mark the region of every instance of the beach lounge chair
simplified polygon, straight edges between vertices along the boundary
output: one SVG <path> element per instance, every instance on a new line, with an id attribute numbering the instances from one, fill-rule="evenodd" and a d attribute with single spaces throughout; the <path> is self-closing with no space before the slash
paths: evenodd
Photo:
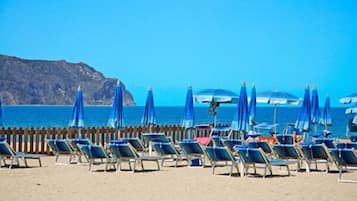
<path id="1" fill-rule="evenodd" d="M 329 171 L 329 163 L 332 163 L 333 161 L 332 157 L 329 152 L 325 144 L 301 144 L 302 151 L 304 159 L 306 162 L 306 168 L 307 172 L 310 172 L 310 167 L 312 162 L 315 162 L 315 169 L 317 169 L 317 163 L 324 163 L 326 166 L 326 173 L 330 172 Z"/>
<path id="2" fill-rule="evenodd" d="M 11 161 L 9 167 L 11 169 L 15 161 L 17 165 L 20 165 L 20 163 L 19 159 L 22 159 L 24 161 L 25 167 L 29 167 L 28 166 L 27 160 L 30 159 L 38 160 L 40 168 L 42 166 L 41 161 L 41 155 L 35 154 L 28 154 L 21 152 L 15 152 L 6 141 L 1 141 L 0 144 L 0 169 L 1 167 L 1 161 L 5 162 L 4 163 L 5 166 L 6 164 L 6 160 L 10 160 Z"/>
<path id="3" fill-rule="evenodd" d="M 273 149 L 269 143 L 265 141 L 251 141 L 253 142 L 249 142 L 248 145 L 249 148 L 261 148 L 265 153 L 266 154 L 271 158 L 274 156 L 274 152 Z"/>
<path id="4" fill-rule="evenodd" d="M 231 176 L 233 172 L 233 170 L 234 166 L 237 170 L 237 173 L 241 172 L 239 170 L 238 164 L 240 163 L 240 160 L 234 157 L 232 153 L 225 147 L 215 147 L 207 146 L 205 150 L 210 161 L 212 165 L 212 170 L 213 176 L 215 173 L 215 169 L 219 164 L 216 163 L 224 162 L 224 166 L 230 166 L 230 170 L 229 176 Z"/>
<path id="5" fill-rule="evenodd" d="M 55 155 L 55 162 L 58 163 L 59 157 L 61 155 L 68 155 L 69 157 L 69 163 L 72 163 L 72 159 L 76 157 L 76 155 L 77 157 L 79 152 L 76 152 L 67 140 L 63 139 L 50 139 L 45 141 L 47 141 L 47 143 Z"/>
<path id="6" fill-rule="evenodd" d="M 337 180 L 339 182 L 351 182 L 356 183 L 357 181 L 357 180 L 348 180 L 342 179 L 342 174 L 344 170 L 354 170 L 351 168 L 356 168 L 357 166 L 357 152 L 355 151 L 357 150 L 344 148 L 345 149 L 330 149 L 331 154 L 334 159 L 334 161 L 339 171 L 339 174 Z"/>
<path id="7" fill-rule="evenodd" d="M 352 148 L 356 150 L 357 150 L 357 142 L 350 142 L 342 143 L 340 142 L 336 144 L 336 148 L 342 149 L 345 148 L 351 149 Z"/>
<path id="8" fill-rule="evenodd" d="M 159 157 L 155 156 L 148 156 L 140 155 L 134 148 L 130 143 L 124 144 L 111 144 L 113 143 L 109 144 L 108 145 L 113 157 L 117 159 L 118 162 L 117 171 L 121 170 L 122 162 L 128 162 L 129 166 L 129 169 L 134 173 L 136 169 L 136 165 L 138 162 L 141 166 L 142 170 L 144 170 L 143 161 L 149 161 L 156 162 L 157 164 L 158 170 L 160 170 L 159 161 L 158 163 Z M 131 163 L 133 163 L 133 168 L 131 167 Z"/>
<path id="9" fill-rule="evenodd" d="M 173 144 L 174 143 L 169 142 L 165 143 L 166 142 L 153 142 L 152 145 L 154 150 L 157 152 L 161 159 L 162 160 L 161 165 L 162 166 L 164 166 L 164 161 L 169 159 L 173 159 L 175 162 L 175 167 L 177 167 L 178 163 L 179 160 L 183 160 L 185 156 L 184 154 L 179 152 Z"/>
<path id="10" fill-rule="evenodd" d="M 325 144 L 328 149 L 331 149 L 336 148 L 334 141 L 334 139 L 330 138 L 316 138 L 315 141 L 316 144 Z"/>
<path id="11" fill-rule="evenodd" d="M 203 148 L 200 144 L 200 143 L 195 140 L 191 140 L 184 140 L 180 142 L 179 141 L 179 146 L 181 147 L 187 158 L 188 163 L 192 166 L 191 162 L 193 158 L 197 158 L 201 160 L 201 163 L 204 168 L 205 164 L 205 153 Z"/>
<path id="12" fill-rule="evenodd" d="M 86 157 L 88 159 L 89 165 L 88 171 L 91 171 L 93 165 L 96 165 L 105 164 L 105 171 L 107 171 L 108 167 L 108 165 L 112 165 L 114 169 L 116 168 L 115 165 L 117 164 L 117 160 L 114 158 L 110 157 L 108 153 L 106 152 L 102 146 L 98 145 L 91 144 L 87 145 L 82 145 L 80 144 L 78 145 L 82 152 Z"/>
<path id="13" fill-rule="evenodd" d="M 141 152 L 148 152 L 148 148 L 145 147 L 142 141 L 138 138 L 120 138 L 122 139 L 115 140 L 111 140 L 111 143 L 116 144 L 123 144 L 130 143 L 136 151 Z"/>
<path id="14" fill-rule="evenodd" d="M 264 179 L 266 175 L 266 171 L 269 170 L 269 171 L 272 176 L 272 166 L 278 166 L 282 167 L 282 166 L 286 167 L 288 172 L 288 176 L 290 176 L 290 173 L 289 164 L 292 164 L 292 162 L 287 160 L 277 159 L 269 159 L 265 154 L 261 148 L 247 148 L 246 151 L 246 153 L 242 153 L 240 150 L 240 155 L 242 155 L 246 154 L 245 158 L 246 157 L 249 158 L 250 161 L 255 164 L 255 166 L 260 164 L 264 165 L 264 172 L 263 177 Z"/>
<path id="15" fill-rule="evenodd" d="M 294 144 L 294 139 L 293 135 L 287 134 L 279 134 L 281 135 L 276 135 L 276 138 L 279 144 Z"/>
<path id="16" fill-rule="evenodd" d="M 234 146 L 238 145 L 242 145 L 242 143 L 243 145 L 242 140 L 238 139 L 222 138 L 221 140 L 224 146 L 228 148 L 228 149 L 232 152 L 236 151 L 234 150 Z"/>
<path id="17" fill-rule="evenodd" d="M 275 152 L 275 153 L 279 159 L 283 159 L 291 161 L 295 161 L 297 163 L 297 167 L 296 171 L 298 171 L 300 169 L 302 161 L 303 161 L 303 156 L 301 150 L 296 145 L 288 144 L 276 144 L 272 146 L 274 147 L 273 148 Z"/>

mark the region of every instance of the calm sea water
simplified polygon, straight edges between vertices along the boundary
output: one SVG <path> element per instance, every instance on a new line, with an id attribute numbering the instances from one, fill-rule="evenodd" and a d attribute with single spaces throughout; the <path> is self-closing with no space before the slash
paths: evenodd
<path id="1" fill-rule="evenodd" d="M 3 122 L 5 127 L 67 127 L 71 116 L 72 106 L 3 106 Z M 85 126 L 88 127 L 105 126 L 112 107 L 106 106 L 89 106 L 84 108 L 84 116 Z M 180 124 L 183 114 L 183 107 L 156 107 L 157 124 L 165 125 Z M 333 126 L 329 129 L 333 132 L 333 137 L 345 137 L 348 116 L 344 114 L 344 108 L 332 108 Z M 278 130 L 280 131 L 285 127 L 287 123 L 295 122 L 298 114 L 298 108 L 294 107 L 279 107 L 277 111 L 277 120 L 279 124 Z M 141 124 L 141 117 L 145 107 L 124 107 L 124 124 L 128 126 Z M 223 123 L 230 124 L 236 108 L 232 106 L 233 107 L 219 107 L 217 117 L 218 123 Z M 203 123 L 213 123 L 213 116 L 208 114 L 208 107 L 195 107 L 195 112 L 196 124 Z M 259 122 L 264 122 L 271 123 L 273 120 L 273 107 L 258 107 L 256 120 Z M 319 131 L 323 130 L 323 127 L 318 126 Z"/>

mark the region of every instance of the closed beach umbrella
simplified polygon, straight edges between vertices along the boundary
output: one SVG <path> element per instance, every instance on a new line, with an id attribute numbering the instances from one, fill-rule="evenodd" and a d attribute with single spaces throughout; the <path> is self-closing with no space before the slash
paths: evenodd
<path id="1" fill-rule="evenodd" d="M 182 127 L 186 129 L 194 128 L 194 116 L 193 99 L 192 87 L 193 86 L 189 85 L 187 91 L 185 105 L 184 113 L 184 117 L 182 123 Z"/>
<path id="2" fill-rule="evenodd" d="M 3 127 L 2 112 L 2 108 L 1 97 L 0 99 L 0 127 Z"/>
<path id="3" fill-rule="evenodd" d="M 243 82 L 241 88 L 239 99 L 233 120 L 231 125 L 231 129 L 235 131 L 248 132 L 249 130 L 249 121 L 248 104 L 246 88 L 246 85 L 244 81 Z"/>
<path id="4" fill-rule="evenodd" d="M 277 106 L 280 105 L 288 104 L 291 105 L 298 105 L 300 102 L 299 98 L 289 93 L 275 90 L 276 91 L 266 91 L 258 93 L 256 99 L 257 103 L 263 103 L 270 104 L 274 105 L 274 114 L 273 123 L 276 124 L 277 122 Z M 276 131 L 276 126 L 275 128 L 275 133 Z"/>
<path id="5" fill-rule="evenodd" d="M 155 124 L 156 122 L 156 117 L 154 105 L 154 102 L 152 89 L 151 85 L 148 89 L 148 92 L 145 107 L 143 116 L 141 121 L 143 125 L 148 126 L 149 126 L 150 131 L 151 133 L 151 126 Z"/>
<path id="6" fill-rule="evenodd" d="M 120 130 L 123 126 L 123 97 L 122 90 L 119 79 L 116 85 L 114 95 L 114 99 L 112 105 L 112 110 L 109 117 L 107 124 L 110 127 Z"/>
<path id="7" fill-rule="evenodd" d="M 319 122 L 319 123 L 325 127 L 325 129 L 326 129 L 331 126 L 332 126 L 331 110 L 330 105 L 330 99 L 329 95 L 327 95 L 325 101 L 324 107 L 322 112 L 321 115 Z"/>
<path id="8" fill-rule="evenodd" d="M 317 132 L 317 125 L 319 122 L 320 112 L 319 108 L 318 95 L 316 86 L 315 85 L 312 91 L 311 102 L 311 122 L 314 126 L 315 128 L 315 132 Z"/>
<path id="9" fill-rule="evenodd" d="M 217 107 L 222 103 L 237 103 L 239 98 L 237 94 L 232 91 L 224 89 L 203 89 L 205 90 L 201 90 L 196 93 L 195 92 L 194 99 L 195 101 L 201 103 L 210 103 L 209 113 L 214 116 L 214 126 L 216 125 L 216 121 Z"/>
<path id="10" fill-rule="evenodd" d="M 84 118 L 83 101 L 83 97 L 81 88 L 79 86 L 76 93 L 75 101 L 72 113 L 72 117 L 70 122 L 69 125 L 70 127 L 79 128 L 79 136 L 81 136 L 81 133 L 80 128 L 84 127 Z"/>
<path id="11" fill-rule="evenodd" d="M 253 126 L 257 123 L 255 122 L 256 112 L 256 91 L 255 84 L 253 84 L 253 86 L 251 90 L 251 95 L 249 105 L 249 123 L 252 127 Z"/>
<path id="12" fill-rule="evenodd" d="M 299 111 L 297 120 L 295 124 L 295 127 L 303 130 L 304 131 L 309 131 L 310 125 L 311 112 L 310 97 L 310 90 L 308 84 L 305 89 L 304 97 L 302 105 Z"/>

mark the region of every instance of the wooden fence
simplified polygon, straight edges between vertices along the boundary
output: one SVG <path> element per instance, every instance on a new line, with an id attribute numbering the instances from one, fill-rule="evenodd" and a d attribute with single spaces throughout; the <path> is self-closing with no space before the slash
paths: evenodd
<path id="1" fill-rule="evenodd" d="M 48 154 L 48 155 L 52 153 L 49 147 L 46 143 L 46 139 L 56 139 L 77 138 L 79 134 L 79 130 L 70 128 L 0 128 L 0 136 L 6 137 L 6 140 L 15 151 L 23 152 L 27 153 Z M 147 127 L 138 126 L 134 127 L 127 127 L 119 132 L 112 128 L 98 127 L 90 127 L 81 129 L 81 134 L 89 139 L 94 143 L 100 145 L 104 145 L 113 139 L 117 139 L 125 137 L 137 137 L 141 140 L 141 134 L 150 132 Z M 158 126 L 152 127 L 152 132 L 158 132 L 163 133 L 172 138 L 174 142 L 179 141 L 187 137 L 187 131 L 178 125 L 166 125 L 162 126 Z M 196 130 L 196 136 L 206 136 L 209 134 L 210 130 Z"/>

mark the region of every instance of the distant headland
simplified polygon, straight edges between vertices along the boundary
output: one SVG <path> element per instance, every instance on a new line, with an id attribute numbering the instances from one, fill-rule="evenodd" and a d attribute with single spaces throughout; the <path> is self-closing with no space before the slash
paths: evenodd
<path id="1" fill-rule="evenodd" d="M 112 101 L 115 87 L 117 80 L 113 78 L 106 78 L 102 73 L 97 71 L 92 67 L 84 63 L 72 63 L 61 60 L 54 61 L 42 60 L 35 60 L 23 59 L 11 56 L 0 55 L 0 96 L 4 105 L 69 105 L 73 104 L 76 89 L 80 85 L 83 90 L 84 102 L 88 105 L 110 105 Z M 124 83 L 121 82 L 123 89 L 125 105 L 135 105 L 135 102 L 130 92 L 125 87 Z"/>

